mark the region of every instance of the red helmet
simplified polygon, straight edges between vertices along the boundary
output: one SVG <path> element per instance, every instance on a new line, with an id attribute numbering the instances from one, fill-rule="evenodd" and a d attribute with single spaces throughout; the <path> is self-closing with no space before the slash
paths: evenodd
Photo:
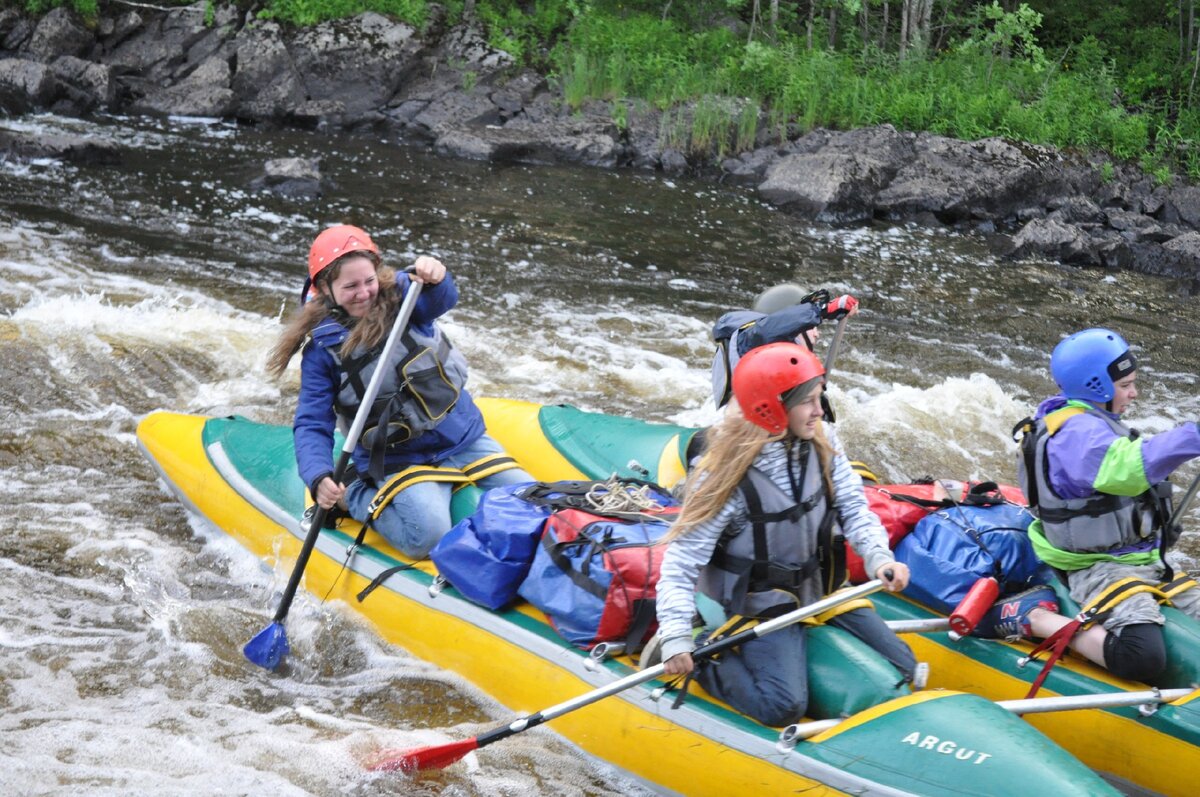
<path id="1" fill-rule="evenodd" d="M 379 249 L 361 228 L 349 225 L 337 225 L 323 230 L 314 241 L 310 249 L 308 260 L 309 279 L 315 281 L 318 274 L 335 260 L 346 254 L 357 251 L 367 251 L 379 257 Z"/>
<path id="2" fill-rule="evenodd" d="M 773 434 L 779 434 L 788 428 L 788 413 L 782 395 L 805 383 L 824 375 L 825 371 L 819 359 L 805 347 L 792 342 L 777 342 L 754 348 L 740 359 L 735 367 L 732 379 L 733 392 L 745 416 L 749 421 Z"/>

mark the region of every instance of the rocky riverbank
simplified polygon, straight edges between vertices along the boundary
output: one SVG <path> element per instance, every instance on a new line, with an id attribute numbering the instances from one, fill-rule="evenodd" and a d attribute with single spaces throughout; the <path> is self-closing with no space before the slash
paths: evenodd
<path id="1" fill-rule="evenodd" d="M 924 133 L 900 132 L 887 125 L 846 132 L 815 130 L 783 142 L 772 139 L 764 116 L 756 149 L 720 161 L 711 154 L 684 153 L 670 146 L 663 113 L 646 107 L 619 116 L 608 102 L 592 102 L 573 112 L 546 78 L 515 66 L 508 54 L 491 48 L 473 27 L 447 27 L 436 18 L 424 33 L 374 13 L 300 29 L 254 19 L 231 6 L 196 5 L 166 10 L 135 3 L 110 2 L 91 25 L 63 7 L 36 18 L 12 8 L 0 9 L 0 114 L 17 115 L 46 110 L 77 117 L 98 112 L 232 118 L 248 124 L 299 126 L 330 131 L 364 131 L 428 145 L 445 156 L 502 162 L 565 163 L 604 168 L 626 167 L 695 174 L 752 186 L 763 199 L 803 218 L 839 224 L 861 224 L 876 220 L 951 226 L 987 234 L 998 252 L 1011 257 L 1040 256 L 1072 264 L 1190 278 L 1200 289 L 1200 188 L 1179 182 L 1162 186 L 1138 169 L 996 138 L 967 142 Z M 101 161 L 119 157 L 119 152 L 84 141 L 35 139 L 0 128 L 0 158 L 58 157 Z M 318 164 L 272 164 L 254 186 L 298 197 L 321 189 Z"/>

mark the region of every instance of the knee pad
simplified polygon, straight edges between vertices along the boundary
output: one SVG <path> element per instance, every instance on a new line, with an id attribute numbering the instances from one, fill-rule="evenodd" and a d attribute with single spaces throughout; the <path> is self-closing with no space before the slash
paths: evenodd
<path id="1" fill-rule="evenodd" d="M 1150 683 L 1166 669 L 1166 651 L 1161 626 L 1151 623 L 1144 623 L 1121 627 L 1116 633 L 1110 631 L 1104 642 L 1104 655 L 1107 669 L 1116 676 Z"/>

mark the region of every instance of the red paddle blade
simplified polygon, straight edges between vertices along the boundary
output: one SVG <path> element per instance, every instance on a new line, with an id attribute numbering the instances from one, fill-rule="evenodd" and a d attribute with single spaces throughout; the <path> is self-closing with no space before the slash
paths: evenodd
<path id="1" fill-rule="evenodd" d="M 457 761 L 478 748 L 478 741 L 475 737 L 470 739 L 443 745 L 430 746 L 404 751 L 395 750 L 383 752 L 368 769 L 374 771 L 395 771 L 412 772 L 433 769 L 441 769 Z"/>

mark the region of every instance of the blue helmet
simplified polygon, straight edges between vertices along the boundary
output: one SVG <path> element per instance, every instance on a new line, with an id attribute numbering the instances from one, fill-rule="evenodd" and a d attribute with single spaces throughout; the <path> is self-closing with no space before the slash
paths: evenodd
<path id="1" fill-rule="evenodd" d="M 1094 402 L 1109 402 L 1115 393 L 1114 382 L 1137 370 L 1137 362 L 1125 340 L 1115 332 L 1102 328 L 1091 328 L 1072 334 L 1057 345 L 1052 353 L 1050 365 L 1052 376 L 1066 398 Z"/>

